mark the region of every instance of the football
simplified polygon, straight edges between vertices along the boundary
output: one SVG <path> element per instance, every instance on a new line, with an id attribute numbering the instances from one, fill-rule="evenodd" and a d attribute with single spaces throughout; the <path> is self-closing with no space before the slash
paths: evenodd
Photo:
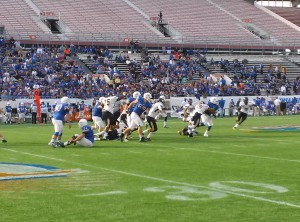
<path id="1" fill-rule="evenodd" d="M 216 110 L 212 109 L 213 108 L 209 108 L 204 112 L 209 115 L 214 114 L 216 114 Z"/>

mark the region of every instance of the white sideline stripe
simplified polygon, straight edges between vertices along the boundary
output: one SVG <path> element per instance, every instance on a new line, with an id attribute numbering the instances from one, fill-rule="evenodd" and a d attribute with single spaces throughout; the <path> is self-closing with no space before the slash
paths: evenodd
<path id="1" fill-rule="evenodd" d="M 226 193 L 242 197 L 246 197 L 252 199 L 259 200 L 276 204 L 288 206 L 298 208 L 300 208 L 300 205 L 297 205 L 290 203 L 282 201 L 277 201 L 264 198 L 260 197 L 257 197 L 253 196 L 229 191 L 225 191 L 220 189 L 215 189 L 215 188 L 198 185 L 181 182 L 170 180 L 159 178 L 143 175 L 117 170 L 100 167 L 99 167 L 92 165 L 79 163 L 77 162 L 69 161 L 61 159 L 50 158 L 46 156 L 33 154 L 32 153 L 24 152 L 13 150 L 6 148 L 2 148 L 2 150 L 10 151 L 11 152 L 15 152 L 23 154 L 30 155 L 47 159 L 50 159 L 68 163 L 75 164 L 82 166 L 94 168 L 103 170 L 107 171 L 121 174 L 126 175 L 142 178 L 158 181 L 163 182 L 175 184 L 188 186 L 206 189 L 206 190 L 210 190 L 220 192 Z"/>
<path id="2" fill-rule="evenodd" d="M 258 156 L 254 155 L 244 154 L 235 153 L 219 151 L 211 150 L 205 150 L 189 148 L 181 148 L 181 150 L 190 150 L 198 152 L 205 152 L 221 154 L 228 155 L 240 156 L 249 157 L 257 158 L 261 159 L 278 160 L 282 161 L 295 162 L 300 163 L 300 160 L 283 159 L 282 158 L 270 157 Z"/>
<path id="3" fill-rule="evenodd" d="M 127 194 L 127 192 L 123 191 L 109 191 L 111 192 L 96 193 L 86 194 L 80 195 L 76 195 L 74 196 L 81 197 L 95 196 L 99 196 L 112 195 L 123 194 Z"/>
<path id="4" fill-rule="evenodd" d="M 214 150 L 210 150 L 196 149 L 192 148 L 176 147 L 171 147 L 177 150 L 189 150 L 199 152 L 204 152 L 220 154 L 228 155 L 239 156 L 250 157 L 262 159 L 277 160 L 282 161 L 293 162 L 300 163 L 300 160 L 285 159 L 281 158 L 271 157 L 257 156 L 255 155 L 243 154 L 228 152 Z M 170 147 L 166 146 L 164 146 L 156 144 L 155 146 L 163 147 L 167 148 L 171 148 Z M 213 148 L 215 147 L 210 147 Z"/>

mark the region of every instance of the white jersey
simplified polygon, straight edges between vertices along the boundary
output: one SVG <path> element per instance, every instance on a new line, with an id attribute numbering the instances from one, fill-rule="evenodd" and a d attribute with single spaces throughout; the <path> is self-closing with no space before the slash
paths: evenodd
<path id="1" fill-rule="evenodd" d="M 209 107 L 207 104 L 199 104 L 199 106 L 198 110 L 200 114 L 204 114 L 205 112 Z"/>
<path id="2" fill-rule="evenodd" d="M 245 101 L 241 101 L 239 105 L 240 109 L 240 111 L 247 114 L 250 106 L 251 106 L 248 102 L 247 106 L 244 102 Z"/>
<path id="3" fill-rule="evenodd" d="M 162 102 L 158 102 L 154 104 L 150 109 L 148 115 L 149 116 L 154 118 L 161 113 L 163 108 L 164 108 L 164 106 Z"/>
<path id="4" fill-rule="evenodd" d="M 114 108 L 115 104 L 118 99 L 119 98 L 115 96 L 111 96 L 109 97 L 104 99 L 103 104 L 104 104 L 103 111 L 107 111 L 113 114 L 114 110 Z"/>

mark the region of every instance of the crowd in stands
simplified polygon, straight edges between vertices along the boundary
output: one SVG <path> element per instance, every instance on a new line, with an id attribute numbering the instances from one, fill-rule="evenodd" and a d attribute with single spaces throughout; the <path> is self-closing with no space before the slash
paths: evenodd
<path id="1" fill-rule="evenodd" d="M 127 53 L 114 54 L 109 49 L 95 46 L 56 45 L 38 46 L 33 45 L 30 49 L 22 47 L 20 42 L 12 38 L 5 42 L 4 38 L 0 37 L 0 87 L 2 100 L 33 97 L 33 89 L 39 89 L 42 98 L 60 98 L 64 96 L 80 98 L 96 98 L 112 94 L 116 95 L 125 92 L 131 93 L 135 91 L 146 92 L 152 92 L 153 98 L 157 98 L 161 95 L 170 96 L 233 96 L 260 95 L 263 88 L 270 94 L 277 91 L 283 95 L 288 92 L 280 87 L 293 88 L 293 93 L 298 94 L 299 77 L 291 83 L 286 77 L 286 70 L 282 67 L 275 67 L 269 66 L 268 71 L 263 81 L 257 81 L 257 76 L 262 74 L 266 67 L 265 63 L 258 66 L 249 67 L 244 63 L 236 60 L 231 62 L 226 60 L 216 61 L 212 60 L 208 61 L 206 57 L 207 50 L 173 50 L 168 60 L 162 60 L 159 55 L 153 56 L 145 49 L 141 49 L 141 61 L 131 60 Z M 210 76 L 210 71 L 208 66 L 220 66 L 226 73 L 231 74 L 232 81 L 229 86 L 222 77 L 216 82 Z M 86 68 L 79 61 L 76 56 L 80 54 L 87 54 L 92 66 L 92 73 L 87 72 Z M 127 63 L 128 71 L 120 71 L 116 63 Z M 137 72 L 137 67 L 141 67 L 141 73 Z M 105 73 L 109 80 L 102 77 Z"/>

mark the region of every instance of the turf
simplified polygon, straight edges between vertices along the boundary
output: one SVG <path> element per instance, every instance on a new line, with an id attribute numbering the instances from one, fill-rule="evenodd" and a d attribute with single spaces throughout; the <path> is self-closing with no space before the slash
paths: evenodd
<path id="1" fill-rule="evenodd" d="M 0 180 L 1 221 L 73 221 L 141 221 L 145 222 L 164 221 L 211 221 L 215 222 L 226 221 L 236 222 L 247 221 L 289 221 L 294 222 L 300 219 L 299 178 L 300 173 L 299 130 L 296 126 L 300 121 L 300 116 L 274 116 L 270 117 L 249 117 L 237 131 L 232 129 L 236 118 L 216 118 L 209 137 L 203 137 L 204 127 L 198 129 L 199 135 L 192 138 L 178 135 L 177 131 L 187 124 L 177 119 L 169 119 L 168 124 L 169 128 L 162 128 L 162 121 L 157 122 L 159 129 L 150 142 L 140 144 L 136 132 L 133 133 L 133 139 L 125 144 L 118 141 L 95 141 L 95 148 L 80 148 L 76 146 L 70 146 L 66 148 L 54 148 L 47 146 L 54 128 L 50 125 L 2 125 L 1 130 L 7 137 L 8 143 L 0 145 L 0 163 L 11 163 L 34 164 L 56 167 L 67 172 L 67 176 L 18 180 Z M 65 129 L 64 140 L 80 130 L 74 123 L 72 129 Z M 273 130 L 272 127 L 286 126 L 288 130 Z"/>

